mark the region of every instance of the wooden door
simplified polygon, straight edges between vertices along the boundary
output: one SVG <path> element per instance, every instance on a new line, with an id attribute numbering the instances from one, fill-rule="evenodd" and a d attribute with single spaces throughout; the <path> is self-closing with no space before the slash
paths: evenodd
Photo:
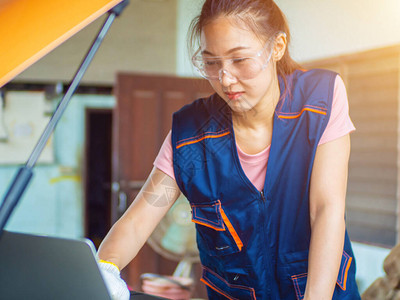
<path id="1" fill-rule="evenodd" d="M 119 74 L 117 78 L 116 93 L 117 102 L 113 120 L 113 185 L 112 208 L 112 223 L 116 221 L 131 202 L 135 198 L 152 168 L 154 160 L 172 124 L 172 114 L 184 105 L 193 101 L 198 98 L 208 96 L 213 92 L 211 87 L 207 81 L 202 79 L 182 78 L 167 76 L 155 76 L 131 74 Z M 140 290 L 140 282 L 139 277 L 142 273 L 149 272 L 161 274 L 172 274 L 176 266 L 177 262 L 168 261 L 157 254 L 146 244 L 136 257 L 125 270 L 123 275 L 129 284 L 136 290 Z M 196 297 L 205 297 L 205 288 L 198 284 Z M 196 272 L 200 273 L 200 266 L 195 266 Z"/>

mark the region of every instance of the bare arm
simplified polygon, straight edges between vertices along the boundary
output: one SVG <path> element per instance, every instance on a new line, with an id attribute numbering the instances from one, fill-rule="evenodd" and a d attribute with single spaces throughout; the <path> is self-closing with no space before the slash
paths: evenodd
<path id="1" fill-rule="evenodd" d="M 339 270 L 344 243 L 345 223 L 344 217 L 345 213 L 345 200 L 347 184 L 348 170 L 348 163 L 350 151 L 350 141 L 349 134 L 338 139 L 319 146 L 316 155 L 311 178 L 310 195 L 310 204 L 311 238 L 307 284 L 304 299 L 308 300 L 319 299 L 317 300 L 332 299 L 333 294 Z"/>
<path id="2" fill-rule="evenodd" d="M 175 180 L 158 169 L 154 167 L 144 185 L 138 195 L 124 214 L 113 226 L 101 244 L 98 253 L 99 258 L 116 264 L 121 271 L 137 254 L 163 217 L 171 207 L 179 196 L 180 192 Z"/>

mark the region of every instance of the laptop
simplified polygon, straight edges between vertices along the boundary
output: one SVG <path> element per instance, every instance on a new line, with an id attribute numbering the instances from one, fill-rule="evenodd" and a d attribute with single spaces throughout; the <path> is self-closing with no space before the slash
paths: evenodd
<path id="1" fill-rule="evenodd" d="M 15 300 L 19 299 L 40 300 L 52 299 L 61 300 L 82 299 L 111 300 L 97 264 L 95 257 L 95 248 L 92 242 L 86 238 L 80 240 L 34 235 L 3 231 L 0 241 L 0 299 Z M 148 300 L 163 299 L 153 296 L 132 291 L 130 299 L 135 300 Z"/>

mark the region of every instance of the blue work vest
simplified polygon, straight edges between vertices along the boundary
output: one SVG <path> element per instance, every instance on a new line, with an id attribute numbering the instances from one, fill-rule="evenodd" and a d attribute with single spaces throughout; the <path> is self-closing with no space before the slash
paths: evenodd
<path id="1" fill-rule="evenodd" d="M 298 71 L 286 78 L 291 84 L 286 98 L 280 100 L 275 111 L 272 138 L 264 188 L 260 192 L 248 179 L 240 165 L 234 134 L 231 111 L 225 101 L 215 94 L 206 99 L 199 99 L 179 110 L 173 115 L 172 136 L 173 158 L 175 178 L 180 189 L 190 202 L 192 209 L 192 221 L 196 223 L 198 247 L 203 268 L 202 282 L 206 284 L 210 299 L 303 299 L 307 278 L 309 249 L 311 233 L 309 203 L 310 180 L 316 149 L 330 117 L 336 73 L 324 70 Z M 343 255 L 333 299 L 360 299 L 355 279 L 355 262 L 349 238 L 346 232 Z M 286 87 L 280 79 L 281 95 Z"/>

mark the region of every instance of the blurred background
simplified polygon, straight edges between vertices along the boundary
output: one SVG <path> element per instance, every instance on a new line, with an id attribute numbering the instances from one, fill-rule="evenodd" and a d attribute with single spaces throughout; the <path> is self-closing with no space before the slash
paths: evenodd
<path id="1" fill-rule="evenodd" d="M 8 230 L 73 238 L 88 237 L 98 246 L 114 221 L 119 217 L 136 195 L 152 167 L 152 163 L 170 127 L 171 114 L 182 105 L 211 92 L 210 87 L 198 78 L 190 64 L 187 48 L 187 30 L 191 21 L 199 12 L 203 0 L 131 0 L 130 4 L 113 25 L 39 161 L 32 181 L 7 226 Z M 400 81 L 400 1 L 346 0 L 327 1 L 315 0 L 275 0 L 289 20 L 292 36 L 291 52 L 293 57 L 307 68 L 318 67 L 328 68 L 339 72 L 345 81 L 348 91 L 351 117 L 357 129 L 352 135 L 352 142 L 347 203 L 347 222 L 357 261 L 359 287 L 362 292 L 378 277 L 383 276 L 383 260 L 399 241 L 400 161 L 399 117 Z M 0 108 L 0 196 L 4 194 L 19 165 L 24 163 L 104 20 L 103 16 L 82 30 L 18 76 L 2 88 Z M 138 274 L 146 272 L 172 273 L 177 262 L 160 255 L 150 247 L 124 273 L 129 283 L 136 288 Z"/>

